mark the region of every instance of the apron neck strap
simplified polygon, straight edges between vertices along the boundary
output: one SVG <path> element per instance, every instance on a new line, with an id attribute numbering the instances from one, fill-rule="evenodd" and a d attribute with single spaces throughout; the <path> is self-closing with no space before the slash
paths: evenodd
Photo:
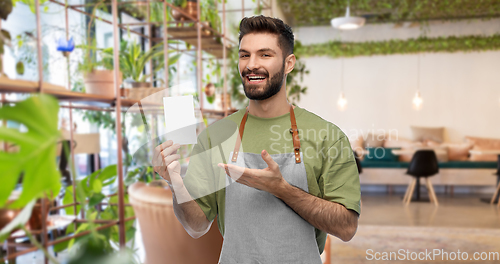
<path id="1" fill-rule="evenodd" d="M 245 125 L 248 115 L 249 110 L 247 108 L 245 113 L 241 121 L 239 128 L 239 135 L 237 138 L 235 145 L 234 152 L 233 150 L 232 162 L 236 162 L 238 153 L 243 135 Z"/>
<path id="2" fill-rule="evenodd" d="M 300 153 L 300 142 L 298 134 L 298 129 L 296 123 L 295 115 L 293 110 L 293 106 L 291 104 L 290 107 L 290 113 L 291 127 L 290 132 L 292 135 L 293 143 L 295 158 L 296 163 L 300 163 L 301 162 Z"/>
<path id="3" fill-rule="evenodd" d="M 300 142 L 298 134 L 298 131 L 296 123 L 295 115 L 293 109 L 293 107 L 290 103 L 290 113 L 291 129 L 289 130 L 292 135 L 295 158 L 296 163 L 300 163 L 301 162 L 300 153 Z M 245 125 L 248 117 L 248 112 L 249 114 L 248 107 L 241 121 L 239 129 L 239 136 L 236 141 L 231 161 L 236 162 L 243 135 Z"/>

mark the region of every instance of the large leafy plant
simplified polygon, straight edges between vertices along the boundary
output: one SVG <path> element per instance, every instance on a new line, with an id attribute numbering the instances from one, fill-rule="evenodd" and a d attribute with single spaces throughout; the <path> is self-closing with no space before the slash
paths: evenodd
<path id="1" fill-rule="evenodd" d="M 20 124 L 27 131 L 6 127 L 0 127 L 0 140 L 19 147 L 17 152 L 0 152 L 0 197 L 0 207 L 4 207 L 20 176 L 23 175 L 22 186 L 22 192 L 19 198 L 9 206 L 13 208 L 19 208 L 25 206 L 28 202 L 45 195 L 52 199 L 58 194 L 61 187 L 60 174 L 56 167 L 56 145 L 60 137 L 57 126 L 59 105 L 56 99 L 48 95 L 36 95 L 13 105 L 5 105 L 0 108 L 0 119 Z"/>
<path id="2" fill-rule="evenodd" d="M 101 240 L 102 250 L 108 253 L 113 252 L 111 241 L 118 243 L 119 237 L 118 226 L 114 226 L 108 229 L 97 231 L 93 231 L 95 228 L 91 221 L 100 220 L 114 220 L 118 219 L 118 196 L 108 196 L 104 194 L 106 189 L 115 195 L 117 191 L 115 185 L 117 178 L 117 165 L 110 165 L 91 174 L 77 181 L 76 186 L 76 193 L 72 186 L 67 187 L 63 200 L 63 204 L 72 204 L 74 192 L 79 205 L 75 208 L 79 215 L 82 209 L 90 222 L 79 224 L 75 231 L 71 225 L 67 230 L 67 234 L 74 232 L 76 234 L 90 230 L 94 232 L 94 239 Z M 126 241 L 130 241 L 135 236 L 135 229 L 133 226 L 133 221 L 126 222 Z M 63 243 L 55 248 L 59 251 L 67 247 L 71 248 L 77 241 L 84 238 L 77 239 L 73 238 L 67 243 Z M 125 219 L 134 216 L 134 210 L 130 207 L 125 207 Z M 74 207 L 65 208 L 67 214 L 74 214 Z M 124 198 L 124 203 L 128 203 L 128 194 Z M 103 210 L 103 206 L 97 206 L 102 203 L 108 204 Z M 96 242 L 84 240 L 87 242 Z"/>
<path id="3" fill-rule="evenodd" d="M 119 59 L 120 69 L 125 79 L 129 78 L 136 82 L 145 82 L 151 75 L 156 73 L 156 71 L 164 66 L 163 59 L 164 52 L 163 47 L 163 42 L 157 44 L 147 51 L 143 51 L 140 44 L 133 41 L 122 41 L 120 45 Z M 107 48 L 102 51 L 103 60 L 103 64 L 106 68 L 111 67 L 112 69 L 113 61 L 113 48 Z M 157 70 L 149 74 L 144 74 L 144 69 L 147 63 L 154 61 L 155 60 L 158 64 L 155 68 Z M 182 54 L 178 53 L 176 54 L 172 49 L 169 54 L 175 54 L 169 58 L 169 65 L 175 64 Z"/>

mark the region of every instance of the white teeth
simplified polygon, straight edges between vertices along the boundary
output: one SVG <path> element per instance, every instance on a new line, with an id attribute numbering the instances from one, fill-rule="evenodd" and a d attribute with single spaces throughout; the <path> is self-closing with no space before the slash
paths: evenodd
<path id="1" fill-rule="evenodd" d="M 265 79 L 265 77 L 257 76 L 249 76 L 249 78 L 248 76 L 249 80 L 261 80 Z"/>

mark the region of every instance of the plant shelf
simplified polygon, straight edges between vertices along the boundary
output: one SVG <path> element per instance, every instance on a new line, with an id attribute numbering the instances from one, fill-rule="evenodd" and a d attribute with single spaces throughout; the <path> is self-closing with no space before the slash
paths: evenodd
<path id="1" fill-rule="evenodd" d="M 196 47 L 198 46 L 198 41 L 197 36 L 198 32 L 196 27 L 168 27 L 168 34 L 173 39 L 181 40 L 187 43 Z M 208 53 L 213 55 L 219 59 L 223 58 L 223 44 L 219 42 L 221 38 L 211 35 L 205 36 L 202 31 L 201 44 L 202 50 Z M 229 53 L 230 46 L 226 46 L 226 54 L 230 54 Z"/>

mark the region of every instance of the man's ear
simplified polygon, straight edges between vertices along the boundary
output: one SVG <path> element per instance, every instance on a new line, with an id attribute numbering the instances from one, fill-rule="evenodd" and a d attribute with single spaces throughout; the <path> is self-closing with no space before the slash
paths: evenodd
<path id="1" fill-rule="evenodd" d="M 296 62 L 296 58 L 294 54 L 291 54 L 287 56 L 285 60 L 285 72 L 283 73 L 287 74 L 291 72 L 294 68 Z"/>

